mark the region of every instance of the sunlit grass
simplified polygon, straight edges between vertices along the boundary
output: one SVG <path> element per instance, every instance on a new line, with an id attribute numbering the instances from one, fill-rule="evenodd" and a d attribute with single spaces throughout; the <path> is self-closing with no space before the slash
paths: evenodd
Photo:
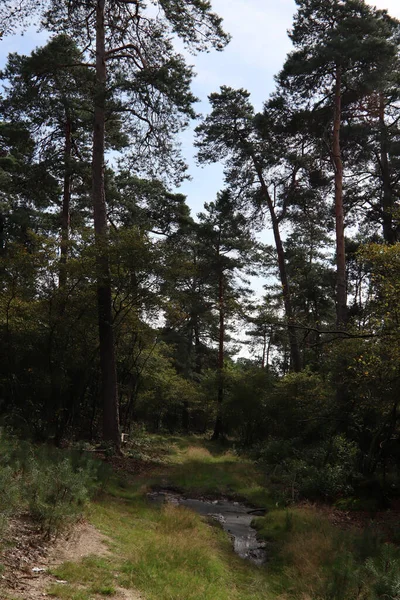
<path id="1" fill-rule="evenodd" d="M 159 472 L 159 476 L 154 479 L 153 485 L 174 487 L 188 494 L 199 496 L 223 496 L 235 499 L 246 500 L 252 504 L 264 507 L 271 506 L 274 502 L 265 487 L 265 476 L 255 467 L 253 462 L 237 455 L 230 448 L 218 443 L 213 443 L 198 437 L 193 436 L 189 438 L 172 438 L 168 467 Z"/>
<path id="2" fill-rule="evenodd" d="M 59 578 L 68 581 L 67 585 L 53 587 L 50 591 L 53 596 L 68 600 L 89 600 L 94 593 L 100 596 L 112 596 L 117 587 L 139 590 L 149 600 L 272 600 L 266 571 L 243 561 L 234 554 L 230 540 L 223 531 L 206 523 L 196 514 L 186 508 L 169 505 L 161 506 L 148 502 L 136 492 L 129 500 L 117 497 L 114 489 L 114 496 L 106 498 L 91 508 L 91 521 L 110 538 L 111 557 L 89 557 L 77 563 L 66 563 L 53 572 Z"/>

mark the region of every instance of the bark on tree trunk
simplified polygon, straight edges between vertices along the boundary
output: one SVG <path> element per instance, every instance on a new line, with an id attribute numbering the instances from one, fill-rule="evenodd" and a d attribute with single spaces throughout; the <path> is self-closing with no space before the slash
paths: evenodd
<path id="1" fill-rule="evenodd" d="M 198 315 L 195 315 L 194 320 L 194 335 L 195 343 L 194 341 L 195 347 L 195 373 L 201 375 L 203 370 L 202 359 L 202 349 L 200 337 L 200 330 L 198 320 Z"/>
<path id="2" fill-rule="evenodd" d="M 391 245 L 397 243 L 397 233 L 393 226 L 393 213 L 394 203 L 391 184 L 390 171 L 388 153 L 388 149 L 387 130 L 385 122 L 385 103 L 383 94 L 380 94 L 379 105 L 380 148 L 380 164 L 383 192 L 383 196 L 381 201 L 383 232 L 385 242 Z"/>
<path id="3" fill-rule="evenodd" d="M 60 257 L 59 286 L 61 289 L 65 287 L 67 281 L 66 272 L 66 267 L 68 251 L 70 220 L 71 181 L 71 169 L 70 169 L 72 145 L 71 130 L 71 121 L 67 116 L 65 130 L 64 166 L 64 174 L 63 197 L 61 220 L 61 234 Z"/>
<path id="4" fill-rule="evenodd" d="M 269 337 L 267 349 L 266 358 L 266 370 L 269 371 L 270 361 L 270 355 L 272 342 L 272 338 L 273 332 L 272 327 L 269 333 Z"/>
<path id="5" fill-rule="evenodd" d="M 347 301 L 346 278 L 346 267 L 344 225 L 343 190 L 343 166 L 341 153 L 340 134 L 342 111 L 342 70 L 340 65 L 337 65 L 336 70 L 334 101 L 334 120 L 332 154 L 335 171 L 335 207 L 336 229 L 336 250 L 337 270 L 336 293 L 336 306 L 337 324 L 338 328 L 344 328 L 347 321 Z"/>
<path id="6" fill-rule="evenodd" d="M 225 335 L 224 302 L 224 290 L 223 273 L 221 273 L 219 279 L 219 338 L 218 361 L 218 382 L 217 405 L 217 415 L 212 439 L 219 439 L 223 432 L 222 408 L 224 391 L 223 373 L 224 365 L 224 341 Z"/>
<path id="7" fill-rule="evenodd" d="M 3 214 L 0 209 L 0 256 L 4 255 L 5 250 L 5 246 L 4 223 L 4 214 Z"/>
<path id="8" fill-rule="evenodd" d="M 108 250 L 108 231 L 105 199 L 104 178 L 105 120 L 106 73 L 105 38 L 105 27 L 104 22 L 105 0 L 97 0 L 96 13 L 96 89 L 94 120 L 92 175 L 92 188 L 96 245 L 97 287 L 101 375 L 102 375 L 103 425 L 103 436 L 105 441 L 110 441 L 118 450 L 120 447 L 119 414 L 116 367 L 115 350 L 113 326 L 111 280 Z"/>

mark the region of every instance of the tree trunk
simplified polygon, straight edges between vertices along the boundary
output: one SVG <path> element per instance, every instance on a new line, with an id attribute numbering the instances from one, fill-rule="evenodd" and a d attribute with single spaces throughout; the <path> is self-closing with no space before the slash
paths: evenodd
<path id="1" fill-rule="evenodd" d="M 71 170 L 70 166 L 71 160 L 72 143 L 71 132 L 71 123 L 68 116 L 66 120 L 65 131 L 64 167 L 64 175 L 63 198 L 61 220 L 61 235 L 60 258 L 59 285 L 61 289 L 65 287 L 66 283 L 66 265 L 67 261 L 69 237 L 70 219 L 71 182 Z"/>
<path id="2" fill-rule="evenodd" d="M 0 256 L 3 256 L 5 252 L 5 220 L 3 212 L 0 209 Z"/>
<path id="3" fill-rule="evenodd" d="M 105 0 L 97 0 L 96 11 L 96 94 L 95 101 L 93 147 L 92 176 L 92 186 L 96 248 L 98 312 L 101 374 L 102 378 L 103 420 L 103 436 L 105 441 L 112 442 L 116 449 L 120 448 L 119 414 L 116 367 L 114 336 L 113 328 L 111 280 L 108 250 L 108 235 L 104 180 L 105 117 L 106 75 L 105 34 L 104 18 Z"/>
<path id="4" fill-rule="evenodd" d="M 290 348 L 291 367 L 294 372 L 301 372 L 301 360 L 300 353 L 296 331 L 294 327 L 294 317 L 288 280 L 287 276 L 285 256 L 279 229 L 279 225 L 273 208 L 271 205 L 274 235 L 278 257 L 279 270 L 286 317 L 288 322 L 288 332 Z"/>
<path id="5" fill-rule="evenodd" d="M 393 226 L 393 215 L 394 201 L 392 192 L 388 152 L 387 128 L 385 122 L 385 106 L 384 95 L 380 93 L 379 106 L 380 147 L 380 166 L 383 191 L 383 196 L 381 201 L 383 232 L 385 242 L 392 245 L 397 242 L 397 233 Z"/>
<path id="6" fill-rule="evenodd" d="M 260 183 L 263 194 L 268 206 L 272 223 L 275 243 L 278 259 L 278 264 L 283 298 L 284 302 L 285 314 L 288 324 L 288 334 L 290 347 L 291 367 L 293 371 L 300 372 L 302 367 L 299 347 L 296 330 L 294 327 L 294 317 L 291 300 L 289 284 L 287 276 L 285 256 L 279 228 L 279 222 L 277 217 L 272 199 L 270 195 L 261 170 L 255 157 L 253 156 L 254 163 Z"/>
<path id="7" fill-rule="evenodd" d="M 267 371 L 269 371 L 270 363 L 270 355 L 272 342 L 272 338 L 273 332 L 272 328 L 270 329 L 268 343 L 266 357 L 266 367 Z"/>
<path id="8" fill-rule="evenodd" d="M 336 228 L 336 250 L 337 270 L 336 293 L 336 304 L 337 324 L 338 328 L 344 328 L 347 321 L 347 301 L 346 278 L 346 267 L 344 225 L 343 190 L 343 166 L 341 154 L 340 135 L 342 111 L 342 70 L 340 65 L 336 66 L 336 74 L 334 100 L 334 120 L 332 152 L 335 171 L 335 206 Z"/>
<path id="9" fill-rule="evenodd" d="M 262 369 L 266 368 L 265 367 L 266 356 L 267 340 L 267 334 L 266 329 L 264 329 L 263 334 L 263 343 L 262 362 Z"/>
<path id="10" fill-rule="evenodd" d="M 201 375 L 203 370 L 202 351 L 202 347 L 200 337 L 200 331 L 198 319 L 198 315 L 195 315 L 194 320 L 194 327 L 195 361 L 195 373 Z"/>
<path id="11" fill-rule="evenodd" d="M 224 390 L 224 384 L 223 379 L 224 375 L 223 371 L 224 367 L 224 346 L 225 330 L 224 307 L 224 295 L 223 274 L 221 271 L 219 279 L 219 338 L 218 361 L 218 382 L 217 405 L 217 415 L 212 439 L 219 439 L 223 432 L 223 427 L 222 410 Z"/>

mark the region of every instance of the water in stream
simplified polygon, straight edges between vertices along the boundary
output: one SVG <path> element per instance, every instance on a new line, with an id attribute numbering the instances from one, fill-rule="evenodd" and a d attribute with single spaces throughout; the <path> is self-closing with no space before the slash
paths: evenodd
<path id="1" fill-rule="evenodd" d="M 256 530 L 251 527 L 251 522 L 255 516 L 264 514 L 263 510 L 259 511 L 253 510 L 249 507 L 243 504 L 226 500 L 220 500 L 210 501 L 198 499 L 191 499 L 168 492 L 162 492 L 149 493 L 149 499 L 159 502 L 165 502 L 187 507 L 204 516 L 214 519 L 220 523 L 225 531 L 232 537 L 235 551 L 241 558 L 249 560 L 257 565 L 263 565 L 266 561 L 266 553 L 265 544 L 257 540 Z"/>

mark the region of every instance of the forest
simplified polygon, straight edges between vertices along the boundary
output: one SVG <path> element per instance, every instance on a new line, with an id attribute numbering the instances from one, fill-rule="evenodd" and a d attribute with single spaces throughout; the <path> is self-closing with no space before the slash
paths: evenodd
<path id="1" fill-rule="evenodd" d="M 195 593 L 192 580 L 179 590 L 164 584 L 150 589 L 143 570 L 131 580 L 147 599 L 239 600 L 264 599 L 335 600 L 400 598 L 400 538 L 395 512 L 400 493 L 400 21 L 362 0 L 298 0 L 289 38 L 293 47 L 275 78 L 275 89 L 258 113 L 247 90 L 223 85 L 210 95 L 206 115 L 197 114 L 190 53 L 223 52 L 231 37 L 208 0 L 2 0 L 0 7 L 0 40 L 33 25 L 48 33 L 48 42 L 27 55 L 11 52 L 0 76 L 0 507 L 4 517 L 0 537 L 7 537 L 7 522 L 24 507 L 48 538 L 98 489 L 109 486 L 131 501 L 149 464 L 156 465 L 159 489 L 166 477 L 173 489 L 204 498 L 221 496 L 248 501 L 253 507 L 280 507 L 276 517 L 261 517 L 255 525 L 268 544 L 281 549 L 268 574 L 246 575 L 227 596 L 222 586 Z M 188 176 L 179 136 L 194 120 L 197 163 L 223 165 L 223 181 L 199 214 L 193 214 L 179 186 Z M 312 532 L 314 547 L 329 538 L 310 571 L 288 558 L 281 547 L 297 543 L 296 557 Z M 332 533 L 319 510 L 367 527 L 360 536 Z M 107 595 L 107 585 L 87 592 L 53 590 L 52 596 L 73 600 L 89 600 Z M 121 470 L 126 461 L 140 474 L 134 492 L 125 491 Z M 176 462 L 168 477 L 158 473 L 170 453 Z M 333 552 L 341 561 L 333 572 L 327 565 Z M 245 577 L 264 578 L 255 592 Z M 95 526 L 107 521 L 97 504 Z M 193 484 L 191 468 L 208 482 Z M 327 574 L 322 583 L 313 580 L 315 569 Z M 294 589 L 291 577 L 312 584 Z M 180 513 L 179 528 L 205 526 L 187 523 Z M 67 568 L 57 579 L 74 580 Z M 221 480 L 209 489 L 211 476 Z"/>

